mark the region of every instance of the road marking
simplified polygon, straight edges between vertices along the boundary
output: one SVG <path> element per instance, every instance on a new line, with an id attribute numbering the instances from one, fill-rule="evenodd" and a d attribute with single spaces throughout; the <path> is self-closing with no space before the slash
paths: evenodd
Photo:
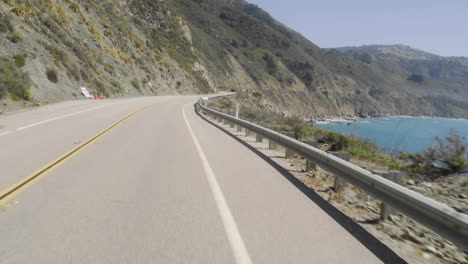
<path id="1" fill-rule="evenodd" d="M 7 135 L 11 133 L 11 131 L 5 131 L 7 132 L 0 133 L 0 137 L 3 136 Z"/>
<path id="2" fill-rule="evenodd" d="M 104 105 L 91 108 L 90 108 L 86 110 L 80 111 L 73 113 L 60 116 L 52 118 L 38 122 L 24 126 L 17 128 L 16 131 L 20 131 L 33 127 L 46 123 L 50 122 L 67 117 L 83 113 L 87 112 L 101 108 L 106 107 L 117 104 L 119 103 L 112 103 L 110 104 Z"/>
<path id="3" fill-rule="evenodd" d="M 252 264 L 252 260 L 251 260 L 246 247 L 237 226 L 233 216 L 226 201 L 215 175 L 198 140 L 187 118 L 183 107 L 182 112 L 186 124 L 193 140 L 195 146 L 199 155 L 211 190 L 223 223 L 224 228 L 237 264 Z"/>
<path id="4" fill-rule="evenodd" d="M 19 203 L 18 201 L 13 201 L 0 205 L 0 213 L 3 212 L 4 212 L 11 206 L 15 205 Z"/>
<path id="5" fill-rule="evenodd" d="M 31 174 L 15 184 L 0 192 L 0 206 L 4 205 L 10 200 L 27 189 L 35 183 L 49 174 L 69 160 L 101 139 L 107 134 L 115 128 L 122 124 L 129 119 L 139 113 L 149 108 L 161 103 L 168 101 L 169 100 L 165 100 L 144 107 L 136 111 L 125 117 L 86 141 L 43 167 L 37 170 Z"/>

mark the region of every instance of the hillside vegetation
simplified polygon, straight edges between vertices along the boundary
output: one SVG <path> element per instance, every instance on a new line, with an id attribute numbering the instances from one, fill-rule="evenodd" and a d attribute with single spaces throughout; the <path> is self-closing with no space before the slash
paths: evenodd
<path id="1" fill-rule="evenodd" d="M 348 53 L 321 49 L 299 34 L 278 22 L 263 10 L 242 0 L 124 0 L 120 1 L 60 0 L 0 0 L 0 55 L 1 59 L 0 96 L 6 104 L 16 100 L 43 102 L 79 98 L 79 87 L 85 86 L 91 91 L 108 97 L 133 95 L 209 93 L 221 90 L 243 91 L 247 102 L 263 110 L 278 113 L 286 116 L 295 115 L 307 117 L 325 115 L 383 115 L 388 114 L 431 115 L 468 118 L 467 80 L 459 77 L 466 73 L 464 68 L 457 68 L 459 72 L 439 78 L 383 58 L 367 51 L 352 51 Z"/>

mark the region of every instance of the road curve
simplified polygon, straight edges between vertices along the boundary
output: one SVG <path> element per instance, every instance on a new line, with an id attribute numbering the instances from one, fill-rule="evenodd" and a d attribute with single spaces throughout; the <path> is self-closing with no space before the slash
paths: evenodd
<path id="1" fill-rule="evenodd" d="M 6 201 L 0 201 L 0 263 L 382 263 L 379 259 L 338 223 L 309 199 L 269 164 L 253 152 L 219 129 L 209 124 L 195 113 L 193 106 L 198 97 L 168 96 L 95 101 L 66 102 L 16 114 L 0 117 L 0 190 L 6 190 L 40 168 L 78 146 L 83 145 L 83 150 L 60 162 L 46 175 Z M 84 143 L 110 127 L 109 131 L 89 143 Z"/>

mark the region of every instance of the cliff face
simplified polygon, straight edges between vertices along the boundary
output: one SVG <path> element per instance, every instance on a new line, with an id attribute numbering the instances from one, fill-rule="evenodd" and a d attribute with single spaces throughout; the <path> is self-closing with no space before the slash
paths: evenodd
<path id="1" fill-rule="evenodd" d="M 321 49 L 297 33 L 276 21 L 263 10 L 242 0 L 104 0 L 99 2 L 87 0 L 10 0 L 1 2 L 0 23 L 0 96 L 6 104 L 23 99 L 38 102 L 79 98 L 79 87 L 83 86 L 94 92 L 108 96 L 204 93 L 225 90 L 243 91 L 247 101 L 267 111 L 305 116 L 320 115 L 377 115 L 388 114 L 432 115 L 468 118 L 467 81 L 454 78 L 409 78 L 413 73 L 398 63 L 389 61 L 367 51 L 341 52 Z"/>

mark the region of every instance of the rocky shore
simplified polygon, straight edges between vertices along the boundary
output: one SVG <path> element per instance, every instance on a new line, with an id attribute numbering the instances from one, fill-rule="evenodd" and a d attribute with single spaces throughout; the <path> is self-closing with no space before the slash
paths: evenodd
<path id="1" fill-rule="evenodd" d="M 388 246 L 410 263 L 446 263 L 455 264 L 468 263 L 468 254 L 447 240 L 410 218 L 400 213 L 393 214 L 388 221 L 380 221 L 380 202 L 354 186 L 348 184 L 341 193 L 337 193 L 332 190 L 334 176 L 318 167 L 316 171 L 306 172 L 297 169 L 293 174 L 319 195 L 355 221 Z M 453 176 L 433 182 L 406 179 L 402 185 L 433 199 L 446 204 L 460 212 L 468 213 L 468 187 L 462 183 L 464 179 L 458 176 Z M 352 160 L 352 162 L 363 167 L 368 167 L 368 164 L 363 164 L 357 160 Z"/>

